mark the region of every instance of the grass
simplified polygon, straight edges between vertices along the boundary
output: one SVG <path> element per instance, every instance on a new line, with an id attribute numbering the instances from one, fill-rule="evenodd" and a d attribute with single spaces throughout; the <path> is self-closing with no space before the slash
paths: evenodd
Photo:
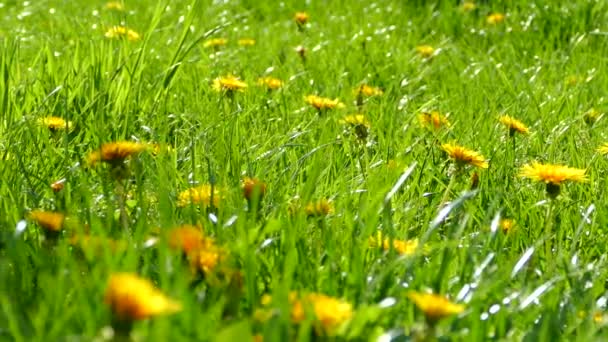
<path id="1" fill-rule="evenodd" d="M 130 335 L 143 340 L 251 340 L 257 334 L 268 340 L 370 340 L 396 338 L 455 340 L 601 340 L 607 338 L 606 293 L 606 173 L 608 161 L 595 150 L 606 141 L 604 118 L 589 126 L 584 113 L 606 110 L 607 3 L 588 0 L 559 3 L 547 0 L 477 3 L 477 9 L 466 13 L 456 1 L 374 1 L 290 2 L 226 1 L 127 2 L 124 11 L 104 9 L 104 3 L 52 1 L 2 3 L 0 76 L 0 340 L 16 341 L 101 339 L 115 323 L 103 298 L 111 273 L 132 272 L 152 280 L 159 289 L 182 304 L 181 312 L 135 323 Z M 227 252 L 229 267 L 242 276 L 240 285 L 225 279 L 213 282 L 214 270 L 198 281 L 180 252 L 168 247 L 167 231 L 182 224 L 197 224 Z M 288 292 L 323 293 L 352 303 L 353 317 L 329 333 L 320 331 L 311 310 L 299 325 L 291 321 Z M 533 161 L 563 164 L 587 170 L 588 182 L 565 184 L 556 200 L 549 199 L 544 185 L 517 176 L 520 167 Z M 157 154 L 146 152 L 127 160 L 128 173 L 118 178 L 110 165 L 87 166 L 86 157 L 104 143 L 123 140 L 158 143 L 166 150 Z M 411 291 L 439 293 L 466 307 L 463 312 L 430 325 L 406 294 Z M 489 162 L 489 169 L 461 168 L 457 173 L 439 145 L 456 142 L 481 153 Z M 179 193 L 198 184 L 213 184 L 223 193 L 220 207 L 176 206 Z M 71 217 L 58 238 L 45 238 L 44 229 L 27 217 L 35 209 L 61 212 Z M 258 209 L 248 207 L 240 187 L 244 176 L 256 177 L 268 185 Z M 369 245 L 379 231 L 390 240 L 418 239 L 420 248 L 406 255 Z M 85 233 L 121 241 L 127 248 L 78 248 L 69 241 Z M 213 79 L 232 74 L 249 83 L 247 90 L 230 94 L 212 90 Z M 421 126 L 417 116 L 426 110 L 447 114 L 450 129 L 430 130 Z M 363 140 L 339 120 L 358 111 L 370 121 L 369 135 Z M 306 104 L 303 97 L 311 94 L 340 99 L 347 108 L 319 111 Z M 528 124 L 531 134 L 510 136 L 497 117 L 506 113 Z M 332 203 L 333 213 L 312 218 L 296 207 L 325 198 Z M 142 35 L 139 41 L 103 37 L 108 28 L 122 23 Z M 72 121 L 74 129 L 53 131 L 39 125 L 38 119 L 53 115 Z M 353 90 L 364 83 L 383 89 L 383 95 L 366 98 L 359 107 Z M 270 91 L 256 84 L 257 78 L 269 75 L 285 81 L 281 90 Z M 275 314 L 265 320 L 258 319 L 264 294 L 272 295 Z M 292 18 L 298 10 L 309 13 L 310 21 L 300 31 Z M 436 49 L 432 58 L 419 57 L 415 47 L 426 43 Z M 205 49 L 204 42 L 212 38 L 227 38 L 227 46 Z M 490 13 L 506 13 L 505 21 L 491 26 L 485 20 Z M 516 228 L 505 234 L 499 226 L 502 218 L 513 219 Z M 49 184 L 64 178 L 64 189 L 54 193 Z M 238 46 L 240 38 L 255 38 L 255 46 Z M 470 189 L 473 172 L 480 178 L 476 189 Z M 305 61 L 294 49 L 305 47 Z"/>

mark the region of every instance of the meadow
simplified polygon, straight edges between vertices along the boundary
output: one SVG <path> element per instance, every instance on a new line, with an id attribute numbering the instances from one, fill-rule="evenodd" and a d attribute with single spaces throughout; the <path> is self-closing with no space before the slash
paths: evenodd
<path id="1" fill-rule="evenodd" d="M 0 341 L 488 341 L 591 341 L 608 339 L 606 234 L 608 197 L 603 197 L 608 169 L 607 103 L 608 2 L 601 0 L 555 1 L 301 1 L 201 0 L 98 2 L 53 0 L 19 1 L 0 1 L 0 330 Z"/>

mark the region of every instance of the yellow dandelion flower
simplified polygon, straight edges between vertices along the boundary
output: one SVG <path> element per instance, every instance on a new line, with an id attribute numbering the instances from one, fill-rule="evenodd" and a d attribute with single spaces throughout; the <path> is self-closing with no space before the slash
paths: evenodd
<path id="1" fill-rule="evenodd" d="M 306 318 L 306 313 L 310 311 L 314 316 L 316 324 L 315 327 L 323 333 L 331 334 L 340 326 L 351 319 L 353 315 L 353 309 L 350 303 L 339 299 L 322 294 L 316 293 L 312 293 L 304 295 L 299 295 L 292 292 L 289 297 L 291 305 L 291 321 L 297 324 L 303 322 Z"/>
<path id="2" fill-rule="evenodd" d="M 337 109 L 345 108 L 345 105 L 338 99 L 333 99 L 321 97 L 314 95 L 309 95 L 305 97 L 306 103 L 312 106 L 318 110 Z"/>
<path id="3" fill-rule="evenodd" d="M 191 188 L 181 192 L 178 196 L 178 207 L 184 207 L 190 205 L 201 205 L 205 207 L 209 206 L 212 202 L 214 207 L 218 207 L 222 198 L 222 193 L 218 187 L 207 184 L 204 184 L 197 187 Z"/>
<path id="4" fill-rule="evenodd" d="M 597 152 L 604 155 L 608 155 L 608 143 L 603 143 L 597 150 Z"/>
<path id="5" fill-rule="evenodd" d="M 522 177 L 531 179 L 538 182 L 544 182 L 546 185 L 546 191 L 551 198 L 555 198 L 559 193 L 561 184 L 566 181 L 583 182 L 587 181 L 586 170 L 582 169 L 572 168 L 567 166 L 551 164 L 542 164 L 535 161 L 530 164 L 524 165 L 520 170 L 519 176 Z"/>
<path id="6" fill-rule="evenodd" d="M 296 23 L 300 26 L 304 25 L 308 22 L 310 17 L 309 17 L 308 13 L 304 12 L 296 12 L 294 16 L 294 19 Z"/>
<path id="7" fill-rule="evenodd" d="M 604 314 L 600 311 L 595 311 L 593 315 L 593 321 L 598 324 L 600 324 L 604 323 L 605 319 L 605 318 Z"/>
<path id="8" fill-rule="evenodd" d="M 186 224 L 173 229 L 169 233 L 169 238 L 168 243 L 171 248 L 180 250 L 187 254 L 204 247 L 207 246 L 213 242 L 203 234 L 201 226 L 197 226 Z"/>
<path id="9" fill-rule="evenodd" d="M 339 120 L 339 123 L 346 125 L 353 129 L 356 135 L 360 139 L 365 140 L 368 136 L 371 125 L 368 119 L 362 114 L 355 114 L 351 115 L 346 115 L 343 119 Z"/>
<path id="10" fill-rule="evenodd" d="M 124 321 L 129 321 L 140 320 L 163 314 L 169 314 L 177 312 L 181 310 L 181 305 L 177 302 L 167 297 L 148 280 L 131 273 L 116 273 L 111 275 L 105 294 L 104 301 L 110 308 L 117 319 Z"/>
<path id="11" fill-rule="evenodd" d="M 430 112 L 423 112 L 418 115 L 418 119 L 421 125 L 426 128 L 437 130 L 443 128 L 448 128 L 451 126 L 449 121 L 446 116 L 443 115 L 437 111 Z"/>
<path id="12" fill-rule="evenodd" d="M 464 305 L 457 304 L 453 303 L 443 296 L 435 294 L 414 292 L 416 291 L 410 291 L 407 295 L 409 299 L 413 301 L 416 306 L 423 312 L 428 322 L 432 324 L 435 323 L 441 319 L 457 314 L 462 313 L 466 309 Z"/>
<path id="13" fill-rule="evenodd" d="M 477 7 L 475 3 L 470 1 L 466 1 L 461 5 L 461 9 L 465 12 L 469 12 L 475 10 Z"/>
<path id="14" fill-rule="evenodd" d="M 528 134 L 529 133 L 529 129 L 528 128 L 525 124 L 518 120 L 512 117 L 507 115 L 504 115 L 499 117 L 499 122 L 501 123 L 509 129 L 509 135 L 512 136 L 516 133 L 524 134 Z"/>
<path id="15" fill-rule="evenodd" d="M 254 39 L 250 38 L 241 38 L 243 39 L 239 39 L 237 42 L 239 46 L 247 47 L 249 46 L 253 46 L 257 43 L 256 42 Z"/>
<path id="16" fill-rule="evenodd" d="M 110 1 L 105 4 L 104 8 L 107 10 L 124 11 L 125 9 L 125 7 L 123 3 L 119 1 Z"/>
<path id="17" fill-rule="evenodd" d="M 276 90 L 282 87 L 284 82 L 279 79 L 271 77 L 262 77 L 264 78 L 260 78 L 256 81 L 259 86 L 263 86 L 270 90 Z"/>
<path id="18" fill-rule="evenodd" d="M 383 90 L 377 87 L 373 87 L 365 84 L 362 84 L 354 90 L 356 96 L 364 96 L 369 97 L 382 95 L 384 93 Z"/>
<path id="19" fill-rule="evenodd" d="M 326 199 L 321 199 L 321 200 L 314 202 L 309 203 L 305 206 L 304 211 L 307 216 L 326 216 L 334 212 L 334 207 L 332 203 Z"/>
<path id="20" fill-rule="evenodd" d="M 50 117 L 46 117 L 38 119 L 38 124 L 42 126 L 47 128 L 52 131 L 67 130 L 71 130 L 73 126 L 72 122 L 71 121 L 67 121 L 62 118 L 53 116 L 48 116 Z"/>
<path id="21" fill-rule="evenodd" d="M 245 177 L 242 183 L 243 194 L 245 198 L 249 201 L 256 199 L 261 200 L 264 196 L 266 192 L 266 183 L 263 182 L 256 178 Z"/>
<path id="22" fill-rule="evenodd" d="M 407 256 L 412 255 L 415 253 L 419 245 L 418 239 L 408 240 L 403 240 L 393 239 L 393 248 L 398 254 Z M 391 249 L 390 238 L 383 238 L 383 234 L 379 231 L 376 236 L 371 236 L 368 241 L 370 247 L 380 247 L 384 250 L 387 251 Z"/>
<path id="23" fill-rule="evenodd" d="M 29 219 L 35 222 L 41 227 L 48 231 L 53 232 L 59 232 L 63 227 L 65 219 L 65 215 L 61 213 L 39 210 L 33 210 L 28 214 Z"/>
<path id="24" fill-rule="evenodd" d="M 489 15 L 488 15 L 486 19 L 486 23 L 492 25 L 496 25 L 501 23 L 504 22 L 505 18 L 506 18 L 504 14 L 500 13 L 493 13 Z"/>
<path id="25" fill-rule="evenodd" d="M 503 232 L 503 233 L 507 234 L 513 232 L 515 228 L 515 221 L 511 219 L 501 219 L 499 223 L 499 226 Z"/>
<path id="26" fill-rule="evenodd" d="M 125 159 L 138 154 L 148 149 L 151 147 L 147 144 L 137 142 L 123 141 L 105 143 L 101 145 L 100 149 L 90 153 L 87 158 L 87 165 L 93 166 L 99 162 L 105 162 L 113 164 L 122 163 Z"/>
<path id="27" fill-rule="evenodd" d="M 212 88 L 218 92 L 227 92 L 242 91 L 248 87 L 247 83 L 246 83 L 231 75 L 229 75 L 224 77 L 220 77 L 213 80 Z"/>
<path id="28" fill-rule="evenodd" d="M 561 165 L 549 164 L 542 164 L 535 161 L 530 164 L 524 165 L 521 169 L 519 175 L 521 177 L 528 178 L 538 182 L 543 182 L 549 184 L 560 185 L 565 181 L 583 182 L 587 181 L 586 170 Z"/>
<path id="29" fill-rule="evenodd" d="M 190 252 L 188 256 L 192 270 L 195 272 L 201 271 L 204 274 L 208 274 L 212 272 L 217 269 L 218 265 L 225 260 L 226 256 L 226 252 L 221 248 L 217 246 L 212 242 L 203 248 L 196 249 Z"/>
<path id="30" fill-rule="evenodd" d="M 486 169 L 489 166 L 485 159 L 481 154 L 477 152 L 455 144 L 442 144 L 441 147 L 447 154 L 449 158 L 453 160 L 458 166 L 471 165 L 480 168 Z"/>
<path id="31" fill-rule="evenodd" d="M 226 45 L 228 41 L 224 38 L 214 38 L 212 39 L 207 40 L 203 43 L 203 47 L 206 48 L 218 48 Z"/>
<path id="32" fill-rule="evenodd" d="M 420 45 L 415 48 L 415 49 L 418 54 L 422 57 L 427 59 L 433 57 L 435 50 L 432 46 L 428 45 Z"/>
<path id="33" fill-rule="evenodd" d="M 124 26 L 113 26 L 106 31 L 105 36 L 107 38 L 114 39 L 118 39 L 125 38 L 130 41 L 137 41 L 141 39 L 140 34 L 135 31 Z"/>

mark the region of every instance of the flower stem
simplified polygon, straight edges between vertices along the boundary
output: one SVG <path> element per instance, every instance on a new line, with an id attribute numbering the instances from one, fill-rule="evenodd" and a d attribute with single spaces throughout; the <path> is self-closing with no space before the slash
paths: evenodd
<path id="1" fill-rule="evenodd" d="M 545 259 L 548 265 L 550 259 L 552 259 L 552 249 L 553 239 L 552 235 L 553 223 L 553 214 L 554 200 L 550 200 L 550 203 L 548 207 L 545 222 L 545 233 L 546 237 L 545 242 Z"/>

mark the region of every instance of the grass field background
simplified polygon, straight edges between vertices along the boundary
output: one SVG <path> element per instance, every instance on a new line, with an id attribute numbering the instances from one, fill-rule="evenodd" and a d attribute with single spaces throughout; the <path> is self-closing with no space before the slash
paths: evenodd
<path id="1" fill-rule="evenodd" d="M 82 341 L 106 338 L 114 319 L 103 299 L 111 273 L 134 272 L 150 280 L 168 296 L 181 303 L 182 311 L 135 323 L 130 333 L 134 340 L 289 340 L 530 340 L 600 340 L 608 338 L 606 305 L 607 160 L 597 149 L 608 140 L 603 112 L 607 109 L 608 3 L 601 1 L 480 1 L 468 12 L 458 1 L 240 1 L 130 1 L 120 10 L 106 8 L 104 2 L 66 1 L 1 1 L 0 47 L 0 341 Z M 200 282 L 181 253 L 167 246 L 167 232 L 182 224 L 196 224 L 225 251 L 227 267 L 239 274 L 239 281 L 215 280 L 211 270 Z M 290 317 L 289 292 L 320 293 L 351 303 L 353 316 L 331 332 L 320 332 L 314 312 L 297 324 Z M 544 185 L 518 176 L 520 167 L 535 160 L 586 169 L 587 182 L 564 184 L 558 197 L 551 200 Z M 145 152 L 127 159 L 120 178 L 110 163 L 87 165 L 87 156 L 106 142 L 129 141 L 160 144 L 159 153 Z M 411 291 L 438 293 L 465 307 L 464 311 L 437 323 L 433 330 L 407 294 Z M 488 169 L 455 168 L 440 147 L 444 143 L 458 143 L 481 153 L 489 163 Z M 219 206 L 177 206 L 180 192 L 202 184 L 212 184 L 222 193 Z M 28 215 L 38 209 L 63 213 L 71 217 L 58 237 L 49 237 Z M 241 190 L 243 177 L 255 177 L 268 185 L 262 200 L 249 206 Z M 70 241 L 83 234 L 115 239 L 126 248 L 78 248 Z M 418 239 L 420 248 L 405 254 L 370 242 L 380 233 L 389 241 Z M 244 91 L 214 91 L 213 79 L 233 74 L 249 85 Z M 420 125 L 419 114 L 434 111 L 444 114 L 452 125 L 437 130 Z M 311 94 L 341 100 L 345 107 L 318 111 L 304 101 Z M 513 136 L 497 119 L 507 113 L 528 125 L 530 134 Z M 363 113 L 369 122 L 366 138 L 340 121 L 354 113 Z M 106 31 L 121 24 L 140 34 L 139 40 L 107 38 Z M 70 130 L 49 130 L 39 119 L 53 115 L 73 122 Z M 326 198 L 333 209 L 326 215 L 308 215 L 302 207 Z M 382 89 L 383 94 L 359 99 L 355 91 L 362 83 Z M 280 90 L 269 90 L 256 82 L 267 75 L 284 81 Z M 260 320 L 264 295 L 272 296 L 273 315 Z M 311 16 L 300 29 L 293 18 L 298 10 Z M 415 49 L 424 44 L 435 48 L 431 57 L 424 57 Z M 204 46 L 212 38 L 226 38 L 227 44 L 217 47 Z M 504 21 L 491 24 L 486 18 L 493 13 L 506 14 Z M 504 232 L 500 220 L 512 219 L 515 227 Z M 56 192 L 49 185 L 63 178 L 63 189 Z M 237 44 L 244 37 L 256 40 L 252 47 Z M 478 187 L 471 189 L 471 177 L 479 177 Z"/>

